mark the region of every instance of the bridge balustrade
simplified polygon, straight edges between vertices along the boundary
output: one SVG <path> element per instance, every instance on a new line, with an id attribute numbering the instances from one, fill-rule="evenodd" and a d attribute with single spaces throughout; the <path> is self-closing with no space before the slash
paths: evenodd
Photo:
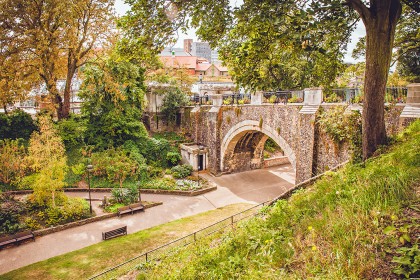
<path id="1" fill-rule="evenodd" d="M 250 103 L 251 98 L 250 94 L 236 93 L 232 94 L 223 94 L 223 103 L 224 105 L 239 104 L 239 105 L 248 104 Z"/>
<path id="2" fill-rule="evenodd" d="M 323 103 L 350 103 L 360 102 L 361 100 L 356 101 L 356 97 L 362 96 L 363 92 L 361 88 L 337 88 L 333 89 L 324 90 L 323 99 Z M 281 103 L 286 104 L 291 102 L 294 103 L 304 103 L 304 91 L 288 90 L 282 91 L 269 91 L 263 92 L 263 103 L 270 103 L 274 104 Z M 392 103 L 405 103 L 407 96 L 407 87 L 386 87 L 385 102 Z M 250 103 L 251 98 L 250 94 L 236 93 L 231 94 L 223 94 L 223 104 L 226 105 L 237 104 L 241 105 Z M 190 103 L 197 105 L 212 105 L 212 98 L 208 95 L 203 95 L 195 94 L 190 97 Z"/>

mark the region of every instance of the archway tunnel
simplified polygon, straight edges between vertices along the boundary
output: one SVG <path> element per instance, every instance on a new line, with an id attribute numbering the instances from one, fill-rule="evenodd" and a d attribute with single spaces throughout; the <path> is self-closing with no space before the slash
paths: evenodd
<path id="1" fill-rule="evenodd" d="M 265 166 L 264 161 L 264 153 L 267 157 L 267 152 L 264 152 L 266 143 L 274 144 L 281 151 L 280 147 L 276 141 L 272 139 L 267 135 L 260 131 L 254 130 L 247 130 L 241 132 L 234 136 L 228 144 L 223 157 L 223 172 L 238 172 L 262 168 Z M 287 157 L 285 157 L 284 163 L 288 163 Z"/>

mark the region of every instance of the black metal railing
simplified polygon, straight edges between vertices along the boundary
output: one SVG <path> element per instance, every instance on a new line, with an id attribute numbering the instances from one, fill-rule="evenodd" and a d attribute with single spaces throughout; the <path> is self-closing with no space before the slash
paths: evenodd
<path id="1" fill-rule="evenodd" d="M 363 90 L 360 88 L 336 88 L 323 91 L 323 103 L 360 103 L 363 98 Z M 285 90 L 283 91 L 269 91 L 263 92 L 263 103 L 270 103 L 274 104 L 281 103 L 285 104 L 290 103 L 300 103 L 304 102 L 304 90 Z M 386 87 L 385 102 L 390 103 L 405 103 L 407 96 L 407 87 Z M 250 94 L 234 93 L 232 94 L 223 94 L 223 105 L 240 104 L 238 105 L 249 104 L 251 100 Z M 196 105 L 212 105 L 212 101 L 210 96 L 196 94 L 191 97 L 191 102 Z"/>
<path id="2" fill-rule="evenodd" d="M 156 248 L 141 254 L 91 277 L 90 279 L 113 279 L 126 274 L 152 260 L 160 260 L 171 255 L 172 254 L 181 247 L 186 246 L 215 233 L 230 229 L 239 222 L 258 215 L 262 212 L 258 211 L 265 206 L 269 205 L 272 201 L 267 201 L 240 212 L 231 216 L 211 225 L 194 232 L 188 235 Z"/>
<path id="3" fill-rule="evenodd" d="M 237 93 L 234 93 L 230 94 L 223 94 L 223 105 L 229 105 L 236 104 L 241 105 L 246 104 L 250 104 L 251 100 L 251 98 L 250 94 Z"/>
<path id="4" fill-rule="evenodd" d="M 336 89 L 325 90 L 323 94 L 323 102 L 328 103 L 354 103 L 356 99 L 356 97 L 361 95 L 362 93 L 360 88 L 334 88 Z"/>
<path id="5" fill-rule="evenodd" d="M 303 90 L 286 90 L 282 91 L 267 91 L 263 93 L 263 103 L 267 103 L 276 104 L 280 103 L 284 104 L 291 103 L 299 103 L 303 102 L 304 98 L 304 94 Z"/>
<path id="6" fill-rule="evenodd" d="M 406 102 L 407 94 L 408 90 L 407 87 L 387 87 L 386 90 L 385 98 L 385 102 L 392 103 L 404 103 Z"/>

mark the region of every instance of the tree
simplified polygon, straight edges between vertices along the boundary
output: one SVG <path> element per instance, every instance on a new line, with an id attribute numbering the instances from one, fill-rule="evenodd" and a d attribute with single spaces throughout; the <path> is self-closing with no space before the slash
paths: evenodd
<path id="1" fill-rule="evenodd" d="M 89 65 L 84 69 L 85 80 L 79 95 L 83 100 L 82 109 L 82 113 L 87 119 L 87 126 L 86 135 L 88 144 L 93 144 L 102 149 L 112 146 L 117 147 L 123 145 L 125 141 L 130 140 L 137 141 L 148 134 L 142 122 L 142 111 L 144 104 L 144 69 L 132 63 L 120 59 L 118 55 L 112 54 L 109 58 L 99 63 Z"/>
<path id="2" fill-rule="evenodd" d="M 255 90 L 301 89 L 306 87 L 321 86 L 330 87 L 334 82 L 336 77 L 343 69 L 341 48 L 343 49 L 349 37 L 351 29 L 350 25 L 355 23 L 355 18 L 344 9 L 339 9 L 334 15 L 315 15 L 313 11 L 305 11 L 300 5 L 299 1 L 286 1 L 281 5 L 274 5 L 265 1 L 245 1 L 243 5 L 234 11 L 235 25 L 228 31 L 226 36 L 219 43 L 219 50 L 222 59 L 229 69 L 236 82 L 240 85 Z M 328 32 L 332 25 L 338 32 Z M 313 5 L 313 9 L 320 9 Z"/>
<path id="3" fill-rule="evenodd" d="M 182 106 L 186 106 L 188 103 L 188 96 L 178 88 L 176 87 L 169 87 L 165 89 L 165 90 L 162 107 L 161 108 L 161 112 L 165 115 L 166 119 L 169 124 L 173 124 L 175 123 L 177 114 Z"/>
<path id="4" fill-rule="evenodd" d="M 371 0 L 369 8 L 361 0 L 350 0 L 347 4 L 351 7 L 359 14 L 366 28 L 366 65 L 364 89 L 363 116 L 363 159 L 366 159 L 374 153 L 378 145 L 384 144 L 386 140 L 386 135 L 384 115 L 384 103 L 386 86 L 391 59 L 396 25 L 401 14 L 402 6 L 400 0 Z"/>
<path id="5" fill-rule="evenodd" d="M 39 132 L 34 132 L 31 137 L 29 144 L 29 154 L 26 159 L 29 167 L 34 173 L 29 179 L 32 183 L 32 187 L 34 191 L 32 197 L 39 205 L 50 205 L 55 208 L 56 204 L 56 197 L 63 193 L 59 191 L 65 186 L 64 181 L 67 169 L 65 152 L 65 148 L 62 140 L 53 126 L 52 122 L 47 116 L 41 116 L 39 119 Z"/>
<path id="6" fill-rule="evenodd" d="M 139 169 L 139 164 L 133 159 L 126 155 L 126 152 L 120 147 L 116 149 L 112 148 L 100 153 L 93 154 L 92 159 L 93 163 L 95 164 L 96 168 L 102 168 L 105 172 L 108 180 L 119 183 L 120 188 L 123 188 L 123 183 L 128 176 L 134 176 Z"/>
<path id="7" fill-rule="evenodd" d="M 104 46 L 107 36 L 113 29 L 112 5 L 114 1 L 108 0 L 88 0 L 70 1 L 48 0 L 35 1 L 23 0 L 3 0 L 0 4 L 0 25 L 2 52 L 5 56 L 13 55 L 33 72 L 38 74 L 38 79 L 44 83 L 57 112 L 59 118 L 68 118 L 70 106 L 70 92 L 72 80 L 76 73 L 78 68 L 85 64 L 87 60 L 93 56 L 95 47 Z M 66 79 L 63 99 L 57 87 L 57 79 Z"/>
<path id="8" fill-rule="evenodd" d="M 5 48 L 0 48 L 0 105 L 4 110 L 5 114 L 8 114 L 7 107 L 9 105 L 13 105 L 16 101 L 20 101 L 25 100 L 29 91 L 31 87 L 36 85 L 35 80 L 37 79 L 33 76 L 36 76 L 19 58 L 16 54 L 10 54 L 3 49 Z"/>
<path id="9" fill-rule="evenodd" d="M 0 139 L 17 139 L 22 138 L 28 140 L 33 132 L 37 129 L 35 122 L 32 118 L 31 115 L 21 110 L 15 110 L 10 114 L 0 114 Z"/>
<path id="10" fill-rule="evenodd" d="M 343 30 L 349 30 L 355 25 L 350 21 L 346 21 L 343 17 L 351 19 L 357 14 L 362 20 L 366 29 L 366 66 L 364 90 L 363 131 L 363 159 L 371 156 L 379 145 L 385 143 L 386 139 L 384 116 L 384 101 L 385 91 L 397 23 L 400 17 L 402 8 L 402 0 L 371 0 L 367 3 L 361 0 L 349 0 L 293 1 L 289 0 L 275 1 L 270 0 L 260 1 L 244 1 L 244 8 L 253 4 L 268 8 L 263 10 L 257 9 L 242 10 L 242 6 L 233 10 L 229 5 L 229 1 L 210 1 L 206 0 L 196 1 L 183 0 L 179 1 L 155 0 L 131 0 L 127 2 L 132 6 L 131 12 L 125 16 L 127 32 L 131 37 L 153 41 L 157 49 L 173 39 L 172 35 L 182 26 L 189 26 L 198 27 L 197 32 L 200 37 L 215 45 L 225 38 L 230 39 L 226 35 L 241 22 L 246 25 L 249 18 L 258 18 L 263 21 L 272 16 L 264 11 L 279 10 L 276 19 L 285 22 L 284 18 L 289 18 L 291 22 L 287 23 L 290 30 L 296 30 L 296 35 L 300 32 L 302 36 L 298 36 L 303 47 L 316 48 L 320 45 L 318 38 L 310 36 L 312 31 L 323 30 L 323 25 L 328 26 L 326 32 L 339 33 Z M 249 32 L 248 37 L 274 34 L 265 29 L 255 28 Z M 419 5 L 407 0 L 408 4 L 419 13 Z M 341 36 L 337 36 L 331 40 L 340 40 Z M 270 52 L 262 47 L 259 51 Z M 320 42 L 329 36 L 322 36 Z M 251 63 L 242 67 L 252 67 Z M 159 40 L 153 40 L 158 34 Z M 244 38 L 238 38 L 239 43 Z M 285 47 L 278 44 L 279 48 Z M 291 9 L 287 7 L 296 7 Z"/>
<path id="11" fill-rule="evenodd" d="M 13 140 L 8 139 L 4 140 L 0 140 L 0 182 L 7 184 L 11 184 L 15 185 L 19 180 L 19 179 L 23 177 L 25 173 L 25 167 L 24 160 L 27 153 L 23 144 L 21 140 Z"/>
<path id="12" fill-rule="evenodd" d="M 401 17 L 397 25 L 396 29 L 392 60 L 391 65 L 397 64 L 397 70 L 399 74 L 407 78 L 413 82 L 417 82 L 420 81 L 420 24 L 418 13 L 414 10 L 407 6 L 403 6 L 403 9 Z M 357 43 L 352 55 L 356 59 L 365 56 L 366 37 L 361 37 Z"/>

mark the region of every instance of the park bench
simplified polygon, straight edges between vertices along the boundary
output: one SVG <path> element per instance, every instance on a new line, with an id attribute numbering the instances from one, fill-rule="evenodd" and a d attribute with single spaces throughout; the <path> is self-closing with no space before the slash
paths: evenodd
<path id="1" fill-rule="evenodd" d="M 127 226 L 123 226 L 125 227 L 118 228 L 110 231 L 104 232 L 102 234 L 102 239 L 105 240 L 113 238 L 124 235 L 128 234 L 127 233 Z"/>
<path id="2" fill-rule="evenodd" d="M 131 204 L 128 206 L 132 209 L 133 213 L 136 211 L 144 210 L 144 205 L 141 203 L 134 203 L 136 204 Z"/>
<path id="3" fill-rule="evenodd" d="M 118 211 L 118 216 L 120 216 L 124 214 L 129 213 L 133 214 L 136 211 L 144 210 L 144 205 L 141 203 L 133 203 L 135 204 L 130 204 L 130 205 L 118 208 L 117 213 Z"/>
<path id="4" fill-rule="evenodd" d="M 32 231 L 23 231 L 25 232 L 16 233 L 16 234 L 1 238 L 0 239 L 0 248 L 7 245 L 16 243 L 18 244 L 22 241 L 28 240 L 29 239 L 33 239 L 35 242 L 35 237 Z"/>
<path id="5" fill-rule="evenodd" d="M 125 207 L 121 207 L 117 209 L 118 215 L 119 216 L 120 216 L 127 213 L 133 213 L 132 209 L 128 206 L 123 206 Z"/>

